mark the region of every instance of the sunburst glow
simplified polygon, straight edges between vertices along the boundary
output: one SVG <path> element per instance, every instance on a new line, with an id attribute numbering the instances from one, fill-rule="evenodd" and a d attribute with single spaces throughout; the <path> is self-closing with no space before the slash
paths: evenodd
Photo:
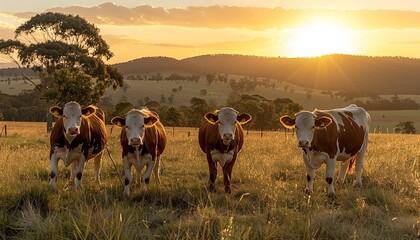
<path id="1" fill-rule="evenodd" d="M 330 22 L 315 22 L 306 27 L 293 30 L 291 30 L 292 35 L 292 39 L 290 43 L 290 56 L 297 57 L 312 57 L 336 53 L 349 54 L 356 54 L 357 52 L 354 45 L 352 31 L 338 24 Z"/>

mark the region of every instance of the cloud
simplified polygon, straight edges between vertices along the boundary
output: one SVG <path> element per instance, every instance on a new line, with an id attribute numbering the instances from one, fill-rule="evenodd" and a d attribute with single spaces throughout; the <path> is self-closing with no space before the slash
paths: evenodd
<path id="1" fill-rule="evenodd" d="M 78 6 L 54 8 L 47 10 L 69 14 L 76 14 L 85 18 L 90 22 L 97 24 L 147 26 L 157 26 L 161 25 L 186 27 L 195 28 L 210 28 L 214 29 L 231 28 L 259 30 L 292 28 L 303 26 L 309 22 L 319 19 L 324 19 L 328 21 L 340 21 L 354 29 L 367 29 L 388 28 L 392 29 L 413 28 L 420 28 L 420 12 L 392 10 L 346 10 L 324 9 L 294 9 L 251 7 L 225 6 L 216 5 L 203 7 L 169 8 L 155 7 L 148 5 L 143 5 L 131 8 L 116 5 L 112 3 L 106 3 L 91 7 L 84 7 Z M 29 17 L 31 13 L 16 13 L 15 15 L 19 17 Z"/>
<path id="2" fill-rule="evenodd" d="M 195 48 L 195 46 L 193 45 L 186 45 L 167 43 L 156 43 L 144 41 L 125 35 L 105 35 L 103 36 L 110 45 L 121 45 L 142 46 L 152 46 L 159 47 L 178 48 Z"/>

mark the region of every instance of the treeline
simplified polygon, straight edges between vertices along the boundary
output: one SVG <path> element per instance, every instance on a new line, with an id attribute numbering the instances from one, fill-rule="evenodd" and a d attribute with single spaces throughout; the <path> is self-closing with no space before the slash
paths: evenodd
<path id="1" fill-rule="evenodd" d="M 275 130 L 280 128 L 279 117 L 284 114 L 293 114 L 303 109 L 301 105 L 287 98 L 279 98 L 270 100 L 258 95 L 242 95 L 234 98 L 225 106 L 230 106 L 240 112 L 246 112 L 252 115 L 253 119 L 247 126 L 248 129 L 263 130 Z M 27 91 L 17 96 L 13 96 L 0 93 L 0 120 L 11 121 L 26 121 L 45 122 L 47 117 L 51 117 L 48 110 L 51 106 L 41 99 L 36 91 Z M 165 126 L 186 127 L 198 127 L 203 119 L 204 114 L 224 106 L 212 106 L 203 99 L 194 97 L 189 102 L 190 105 L 177 107 L 168 105 L 162 105 L 155 101 L 146 102 L 144 105 L 150 109 L 156 111 L 159 115 L 161 120 Z M 97 105 L 104 110 L 108 122 L 113 117 L 118 115 L 122 116 L 128 111 L 134 108 L 139 108 L 144 107 L 125 101 L 114 105 L 105 98 Z"/>
<path id="2" fill-rule="evenodd" d="M 367 110 L 416 110 L 420 109 L 420 105 L 415 101 L 409 98 L 399 98 L 397 94 L 390 98 L 392 99 L 386 99 L 382 97 L 378 96 L 374 96 L 370 97 L 370 99 L 365 101 L 357 100 L 356 99 L 355 104 L 364 108 Z"/>
<path id="3" fill-rule="evenodd" d="M 377 57 L 342 55 L 337 54 L 311 58 L 274 58 L 225 54 L 223 55 L 204 55 L 181 60 L 163 57 L 143 58 L 115 65 L 125 74 L 138 74 L 158 72 L 185 72 L 194 74 L 221 73 L 269 78 L 292 83 L 310 89 L 320 89 L 356 93 L 360 96 L 371 94 L 383 95 L 388 94 L 420 94 L 420 59 L 397 57 Z"/>
<path id="4" fill-rule="evenodd" d="M 247 124 L 247 128 L 258 130 L 276 130 L 280 128 L 279 117 L 284 114 L 293 114 L 303 109 L 301 105 L 286 98 L 279 98 L 272 100 L 270 100 L 258 95 L 241 95 L 239 99 L 226 105 L 232 107 L 240 112 L 245 112 L 251 114 L 253 118 L 251 122 Z M 178 107 L 166 105 L 160 105 L 154 101 L 149 102 L 145 104 L 146 107 L 157 112 L 162 122 L 165 126 L 188 127 L 198 127 L 206 113 L 222 107 L 223 106 L 211 106 L 203 99 L 194 97 L 189 101 L 190 105 L 188 106 L 180 106 Z M 128 111 L 133 108 L 141 108 L 129 102 L 121 102 L 114 106 L 102 106 L 102 108 L 108 116 L 112 117 L 118 115 L 122 116 Z"/>
<path id="5" fill-rule="evenodd" d="M 20 121 L 41 122 L 45 121 L 48 113 L 48 107 L 45 101 L 42 100 L 37 92 L 33 91 L 25 91 L 20 94 L 16 96 L 8 95 L 0 92 L 0 120 L 13 121 Z"/>

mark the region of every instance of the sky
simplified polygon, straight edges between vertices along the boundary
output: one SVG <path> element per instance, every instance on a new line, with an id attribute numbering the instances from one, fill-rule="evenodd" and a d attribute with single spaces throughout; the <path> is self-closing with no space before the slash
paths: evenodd
<path id="1" fill-rule="evenodd" d="M 48 11 L 79 15 L 100 29 L 100 34 L 109 45 L 114 55 L 108 63 L 124 62 L 143 57 L 164 56 L 180 59 L 207 54 L 238 54 L 271 57 L 310 57 L 336 53 L 373 56 L 398 56 L 414 58 L 420 58 L 420 0 L 278 0 L 274 1 L 260 0 L 201 1 L 183 0 L 158 0 L 152 1 L 130 0 L 103 1 L 99 0 L 14 0 L 0 6 L 0 39 L 13 39 L 15 29 L 36 14 Z M 6 56 L 0 56 L 0 64 L 10 61 Z"/>

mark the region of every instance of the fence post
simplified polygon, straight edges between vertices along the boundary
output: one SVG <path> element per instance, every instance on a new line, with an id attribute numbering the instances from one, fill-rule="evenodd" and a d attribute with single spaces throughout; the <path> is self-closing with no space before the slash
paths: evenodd
<path id="1" fill-rule="evenodd" d="M 172 132 L 173 137 L 175 134 L 175 127 L 173 127 Z"/>
<path id="2" fill-rule="evenodd" d="M 261 139 L 263 136 L 263 131 L 261 131 Z"/>

